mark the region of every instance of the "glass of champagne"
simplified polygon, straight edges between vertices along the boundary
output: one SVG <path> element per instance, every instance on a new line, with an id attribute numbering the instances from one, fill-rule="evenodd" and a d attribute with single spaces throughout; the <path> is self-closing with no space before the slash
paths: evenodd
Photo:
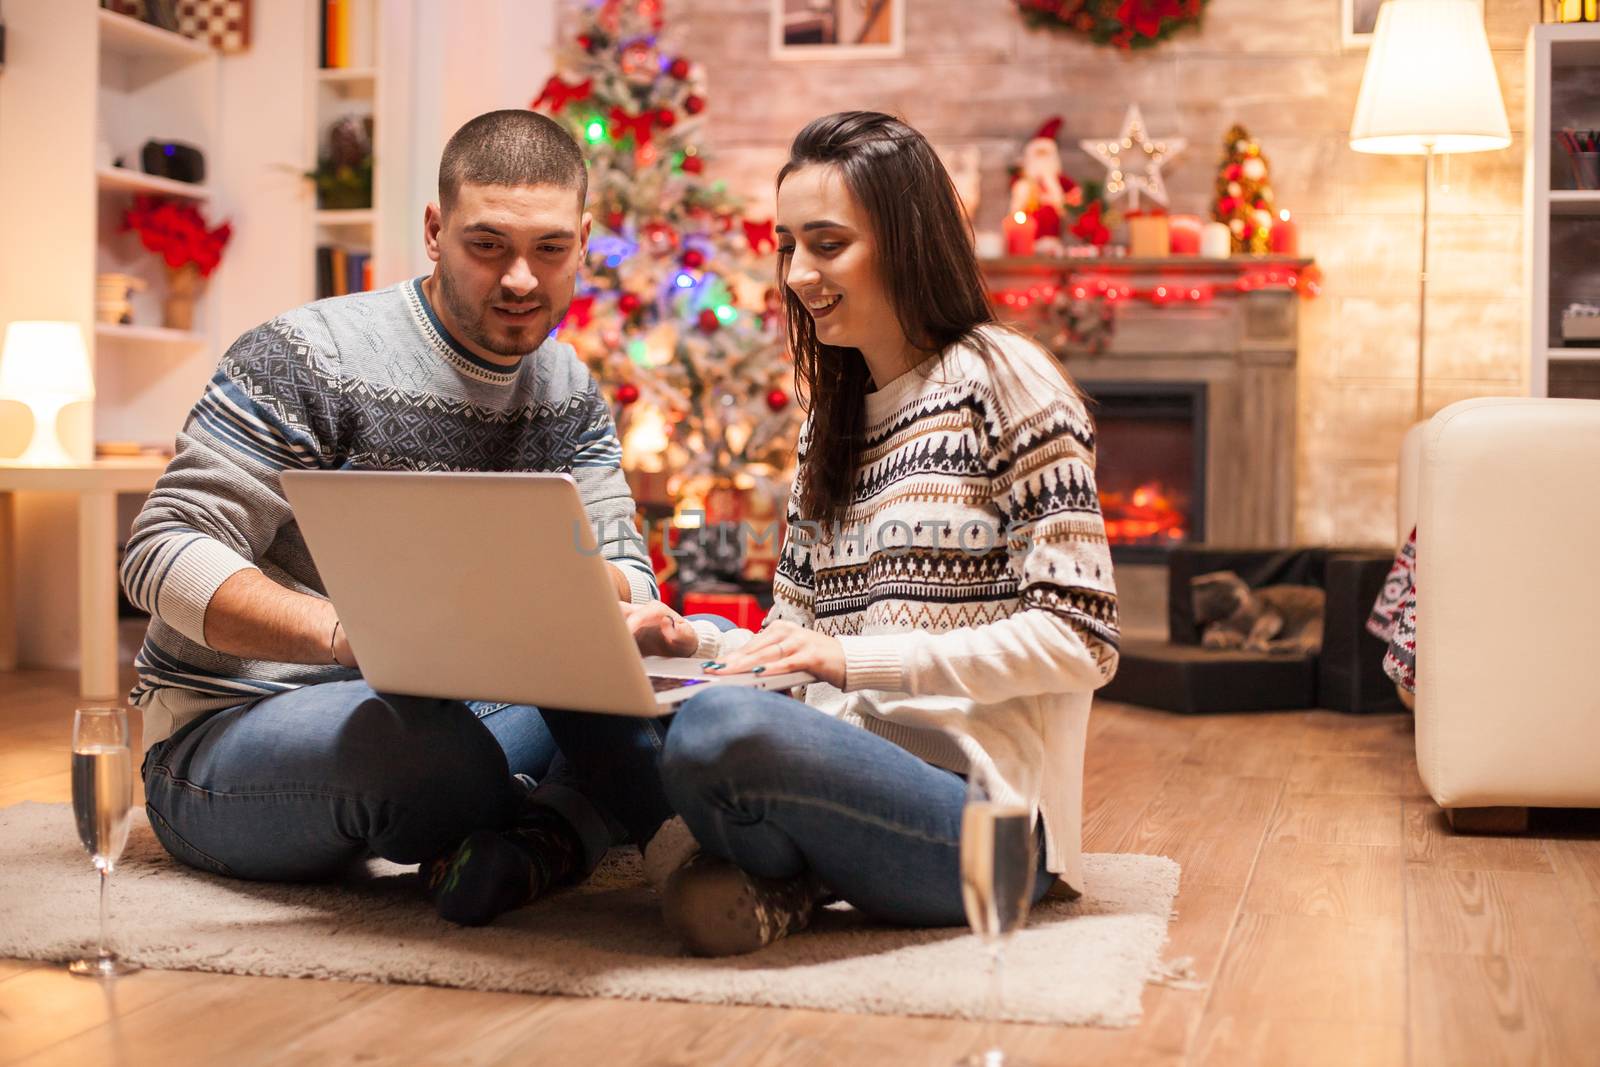
<path id="1" fill-rule="evenodd" d="M 975 769 L 969 774 L 961 831 L 960 866 L 964 909 L 970 926 L 983 942 L 989 954 L 989 988 L 982 1042 L 978 1050 L 959 1062 L 965 1067 L 1022 1067 L 1022 1063 L 999 1048 L 998 1026 L 1002 1002 L 1002 956 L 1011 934 L 1024 926 L 1033 897 L 1039 859 L 1036 808 L 1037 790 L 1032 782 L 1005 783 L 994 772 Z"/>
<path id="2" fill-rule="evenodd" d="M 127 711 L 120 707 L 79 708 L 75 713 L 72 743 L 72 800 L 79 838 L 100 875 L 99 935 L 96 956 L 72 961 L 67 968 L 74 975 L 106 978 L 139 971 L 141 965 L 123 959 L 109 948 L 107 933 L 108 922 L 107 893 L 109 877 L 127 842 L 132 802 L 132 762 Z"/>

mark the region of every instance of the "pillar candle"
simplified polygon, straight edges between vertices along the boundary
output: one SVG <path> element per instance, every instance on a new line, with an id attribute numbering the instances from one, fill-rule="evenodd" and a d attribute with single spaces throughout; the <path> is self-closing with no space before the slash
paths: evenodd
<path id="1" fill-rule="evenodd" d="M 1025 212 L 1019 211 L 1007 216 L 1004 225 L 1007 253 L 1011 256 L 1023 257 L 1033 255 L 1038 223 L 1033 217 Z"/>
<path id="2" fill-rule="evenodd" d="M 1129 255 L 1138 258 L 1164 258 L 1169 254 L 1169 216 L 1162 214 L 1140 214 L 1128 213 L 1127 218 L 1129 233 Z"/>
<path id="3" fill-rule="evenodd" d="M 1269 236 L 1269 249 L 1274 254 L 1289 256 L 1298 255 L 1298 234 L 1297 225 L 1291 221 L 1289 210 L 1282 210 L 1279 218 L 1272 226 Z"/>
<path id="4" fill-rule="evenodd" d="M 1200 251 L 1201 237 L 1201 219 L 1196 215 L 1175 215 L 1169 216 L 1169 232 L 1170 252 L 1174 255 L 1198 255 Z"/>
<path id="5" fill-rule="evenodd" d="M 1227 226 L 1220 222 L 1211 222 L 1206 224 L 1202 230 L 1200 251 L 1201 257 L 1212 258 L 1229 258 L 1232 246 L 1231 234 Z"/>

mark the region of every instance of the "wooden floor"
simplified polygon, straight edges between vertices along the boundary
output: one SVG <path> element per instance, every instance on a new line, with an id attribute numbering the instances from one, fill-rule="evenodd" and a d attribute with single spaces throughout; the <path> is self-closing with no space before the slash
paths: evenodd
<path id="1" fill-rule="evenodd" d="M 1086 791 L 1086 849 L 1167 854 L 1182 863 L 1183 877 L 1168 956 L 1194 956 L 1205 989 L 1146 988 L 1144 1024 L 1130 1031 L 1011 1026 L 1005 1041 L 1036 1065 L 1600 1064 L 1600 824 L 1589 812 L 1548 819 L 1527 837 L 1453 837 L 1416 776 L 1408 717 L 1349 717 L 1323 712 L 1188 718 L 1116 705 L 1098 705 L 1092 719 Z M 978 1032 L 973 1024 L 779 1010 L 537 997 L 409 987 L 152 971 L 107 987 L 68 977 L 60 967 L 0 960 L 0 1064 L 353 1063 L 372 1064 L 947 1064 L 967 1051 Z M 60 673 L 0 674 L 0 803 L 68 800 L 67 747 L 74 678 Z"/>

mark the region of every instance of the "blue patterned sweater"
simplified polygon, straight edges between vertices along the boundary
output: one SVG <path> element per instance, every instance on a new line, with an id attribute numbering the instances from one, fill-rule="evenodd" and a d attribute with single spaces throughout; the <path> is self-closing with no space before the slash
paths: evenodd
<path id="1" fill-rule="evenodd" d="M 135 522 L 120 576 L 131 601 L 154 616 L 136 662 L 139 679 L 130 699 L 144 709 L 146 748 L 204 712 L 302 686 L 352 676 L 340 667 L 245 660 L 207 647 L 203 628 L 206 606 L 220 584 L 242 568 L 255 567 L 286 588 L 313 595 L 325 595 L 278 479 L 283 469 L 355 467 L 368 470 L 562 472 L 574 477 L 605 556 L 627 576 L 636 602 L 658 595 L 649 563 L 633 532 L 634 503 L 620 469 L 620 450 L 608 406 L 571 347 L 550 339 L 512 368 L 498 367 L 471 354 L 444 330 L 416 279 L 383 290 L 324 300 L 299 308 L 247 332 L 229 348 L 177 438 L 175 456 Z"/>

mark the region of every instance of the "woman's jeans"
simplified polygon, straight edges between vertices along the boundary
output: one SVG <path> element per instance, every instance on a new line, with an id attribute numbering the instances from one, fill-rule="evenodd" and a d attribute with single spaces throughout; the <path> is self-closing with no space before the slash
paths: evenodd
<path id="1" fill-rule="evenodd" d="M 931 765 L 885 739 L 775 692 L 730 687 L 709 689 L 685 702 L 670 724 L 660 765 L 666 794 L 705 849 L 760 877 L 788 878 L 810 869 L 828 889 L 873 918 L 898 924 L 940 926 L 964 924 L 959 871 L 961 822 L 967 786 L 960 775 Z M 1033 899 L 1036 903 L 1050 886 L 1041 848 Z"/>

